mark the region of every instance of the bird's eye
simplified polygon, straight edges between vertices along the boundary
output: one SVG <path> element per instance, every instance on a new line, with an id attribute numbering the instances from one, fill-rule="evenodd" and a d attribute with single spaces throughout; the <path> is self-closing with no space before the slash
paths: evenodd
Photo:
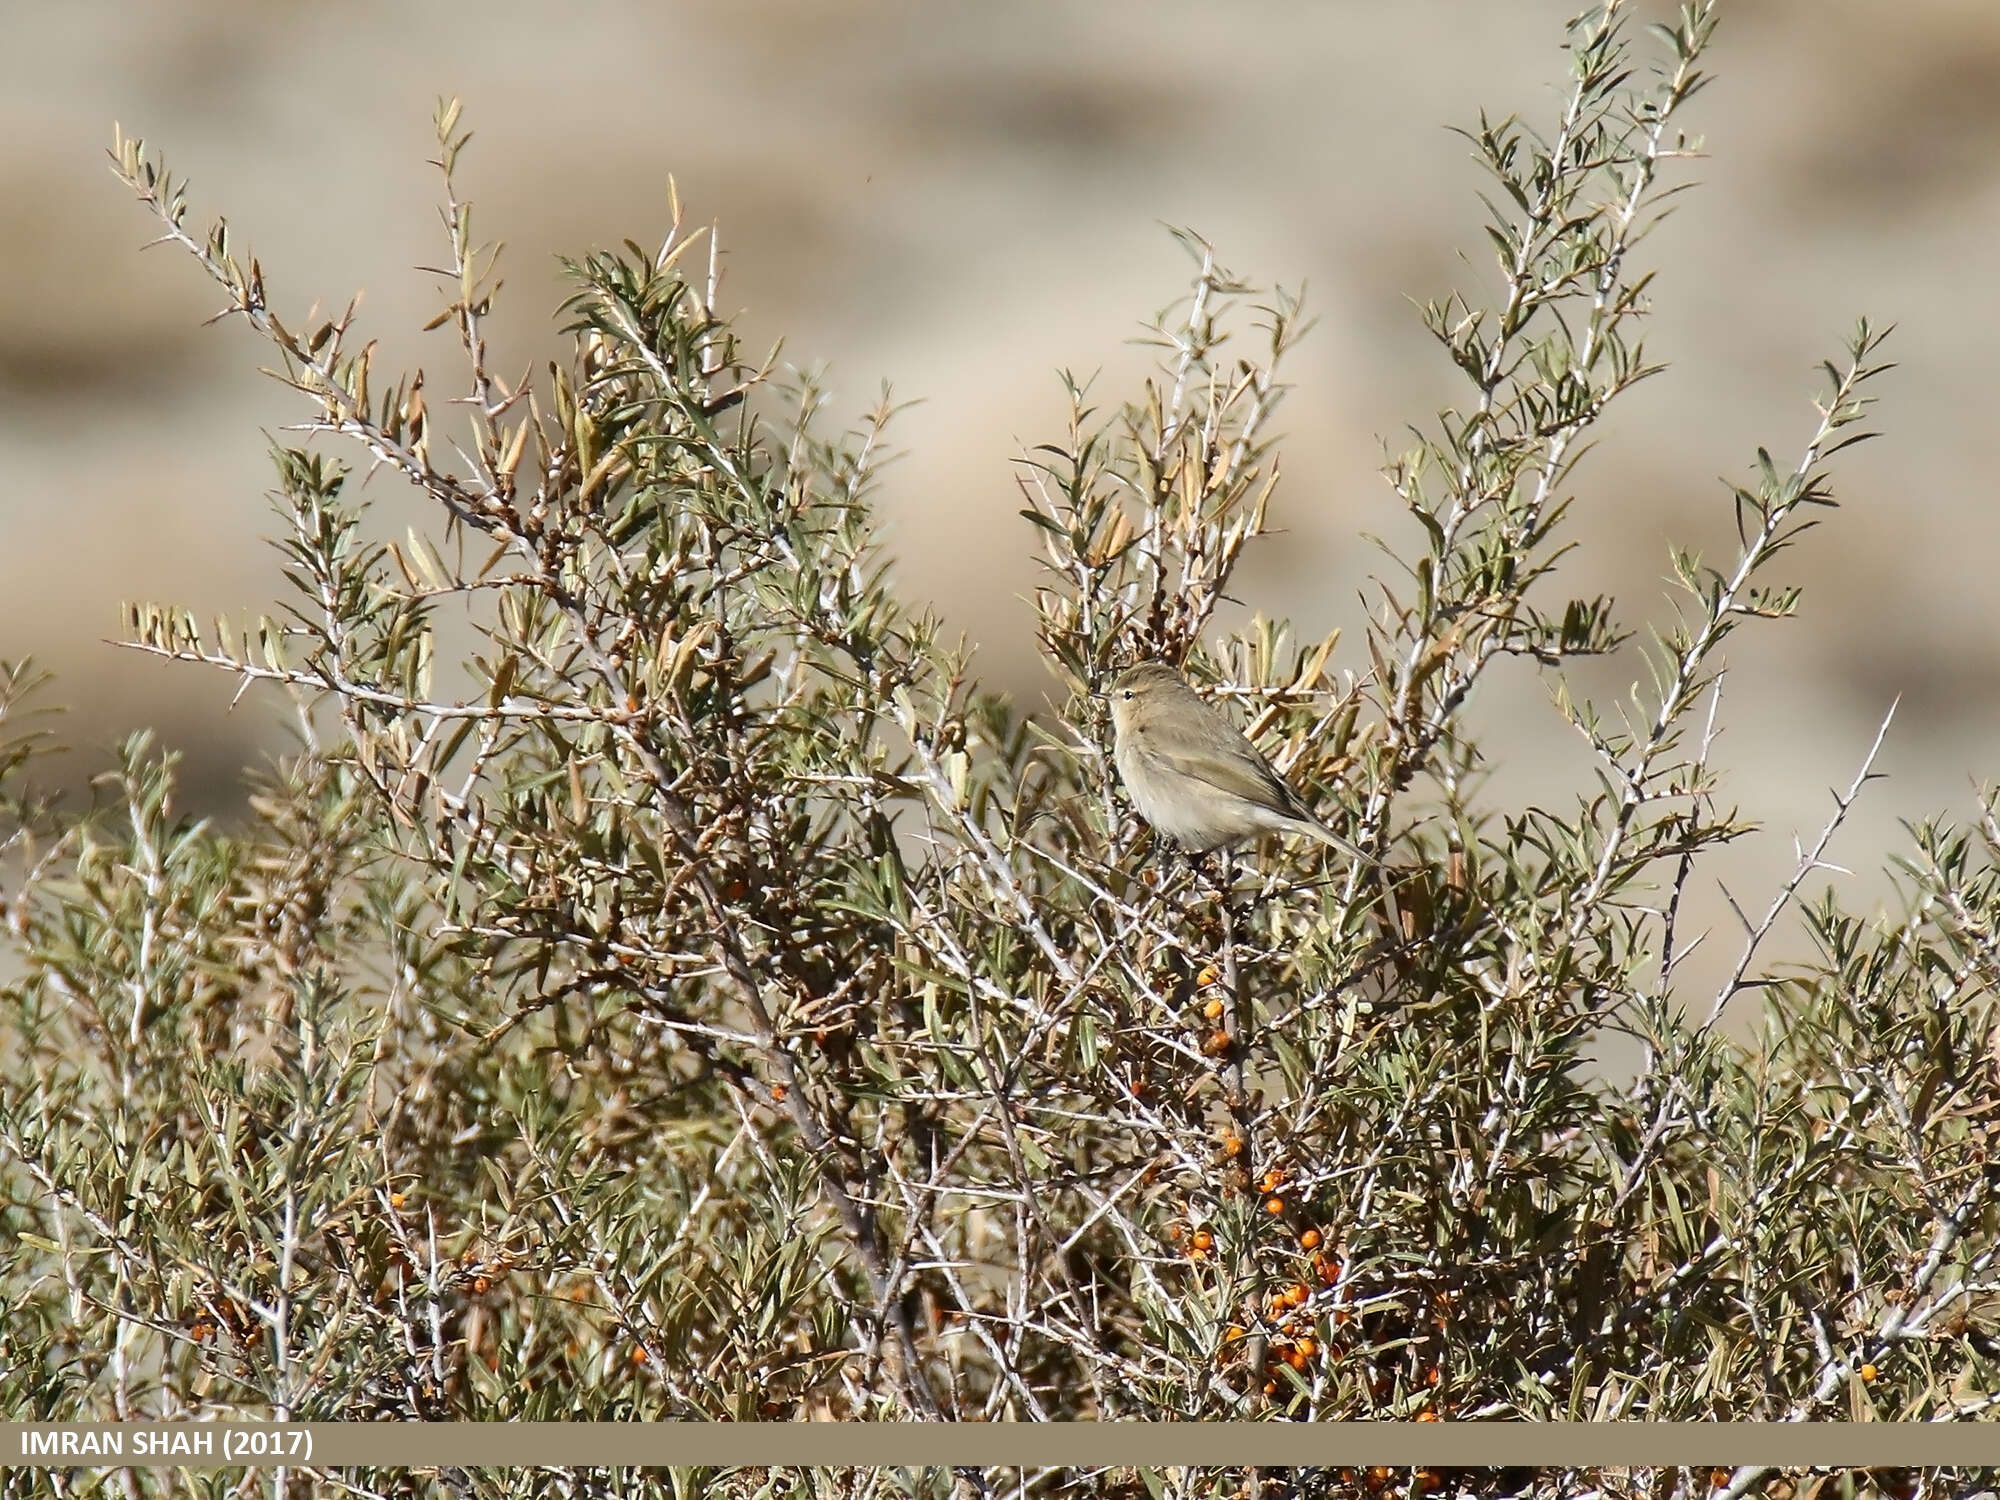
<path id="1" fill-rule="evenodd" d="M 1121 696 L 1124 700 L 1129 701 L 1133 700 L 1136 695 L 1134 690 L 1128 688 L 1121 691 Z"/>

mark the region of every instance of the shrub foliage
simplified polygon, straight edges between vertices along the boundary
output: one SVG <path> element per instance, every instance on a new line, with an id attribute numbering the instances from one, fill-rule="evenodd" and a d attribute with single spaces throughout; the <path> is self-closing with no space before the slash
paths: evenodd
<path id="1" fill-rule="evenodd" d="M 714 241 L 683 229 L 571 264 L 567 360 L 517 385 L 488 363 L 493 271 L 458 192 L 459 108 L 439 111 L 455 376 L 385 375 L 347 313 L 291 323 L 225 224 L 191 228 L 184 187 L 139 140 L 118 140 L 115 167 L 259 339 L 305 416 L 275 456 L 286 604 L 250 625 L 134 606 L 129 642 L 295 705 L 297 748 L 263 773 L 240 828 L 176 813 L 174 758 L 136 736 L 86 812 L 36 798 L 31 670 L 1 684 L 10 956 L 0 1057 L 7 1410 L 73 1418 L 255 1414 L 301 1419 L 1952 1418 L 1990 1403 L 1995 1262 L 1993 997 L 2000 978 L 2000 804 L 1914 830 L 1893 914 L 1857 917 L 1812 889 L 1863 770 L 1782 889 L 1742 916 L 1720 989 L 1688 982 L 1682 900 L 1717 847 L 1747 831 L 1710 765 L 1730 635 L 1795 611 L 1773 562 L 1834 504 L 1829 465 L 1864 429 L 1881 337 L 1864 324 L 1833 363 L 1794 464 L 1765 455 L 1730 495 L 1741 549 L 1719 563 L 1677 553 L 1678 612 L 1646 642 L 1630 640 L 1606 599 L 1555 592 L 1580 459 L 1610 403 L 1647 375 L 1640 241 L 1680 182 L 1712 7 L 1642 35 L 1613 2 L 1573 23 L 1570 84 L 1552 124 L 1483 118 L 1466 136 L 1487 173 L 1498 291 L 1422 308 L 1464 391 L 1386 471 L 1415 539 L 1388 557 L 1357 651 L 1216 615 L 1274 497 L 1282 362 L 1304 327 L 1297 299 L 1240 282 L 1192 235 L 1193 283 L 1157 324 L 1158 375 L 1116 403 L 1071 382 L 1067 430 L 1022 459 L 1023 515 L 1048 567 L 1033 608 L 1060 702 L 1034 715 L 980 687 L 967 654 L 895 594 L 869 518 L 892 405 L 841 431 L 816 384 L 745 351 L 718 307 Z M 1290 781 L 1372 860 L 1265 847 L 1257 861 L 1195 867 L 1154 843 L 1118 789 L 1095 685 L 1139 657 L 1165 657 L 1234 705 Z M 1505 657 L 1531 657 L 1596 760 L 1595 781 L 1564 807 L 1501 807 L 1484 794 L 1464 707 Z M 1565 685 L 1567 662 L 1609 652 L 1644 666 L 1628 699 L 1594 704 Z M 1802 921 L 1817 959 L 1774 969 L 1766 939 Z M 1637 1040 L 1637 1078 L 1589 1065 L 1611 1034 Z M 1146 1481 L 1202 1494 L 1227 1476 L 1194 1470 Z M 1122 1484 L 1116 1476 L 1038 1475 L 1025 1489 Z M 463 665 L 437 662 L 439 636 L 475 642 Z M 742 1486 L 882 1484 L 737 1475 Z M 1629 1488 L 1667 1493 L 1690 1477 L 1629 1475 Z M 896 1482 L 988 1488 L 977 1473 Z M 370 516 L 349 463 L 378 478 Z"/>

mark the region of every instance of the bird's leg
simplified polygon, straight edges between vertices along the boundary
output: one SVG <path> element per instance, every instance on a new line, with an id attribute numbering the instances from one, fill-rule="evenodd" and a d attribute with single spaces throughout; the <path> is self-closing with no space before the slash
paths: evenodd
<path id="1" fill-rule="evenodd" d="M 1208 883 L 1209 877 L 1205 857 L 1201 854 L 1179 849 L 1180 859 L 1185 862 L 1190 878 L 1190 884 L 1185 898 L 1175 897 L 1181 917 L 1199 930 L 1202 925 L 1197 901 L 1201 888 Z"/>

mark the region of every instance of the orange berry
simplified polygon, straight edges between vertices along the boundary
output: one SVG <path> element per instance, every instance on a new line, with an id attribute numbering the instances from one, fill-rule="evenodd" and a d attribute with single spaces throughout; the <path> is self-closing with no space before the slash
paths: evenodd
<path id="1" fill-rule="evenodd" d="M 1308 1288 L 1302 1283 L 1294 1283 L 1285 1293 L 1289 1306 L 1296 1307 L 1303 1305 L 1309 1299 L 1311 1294 Z"/>
<path id="2" fill-rule="evenodd" d="M 1425 1381 L 1428 1386 L 1435 1387 L 1441 1383 L 1441 1374 L 1439 1368 L 1433 1367 L 1425 1373 Z"/>
<path id="3" fill-rule="evenodd" d="M 1232 1044 L 1231 1036 L 1224 1030 L 1219 1029 L 1214 1031 L 1203 1041 L 1201 1049 L 1205 1056 L 1216 1057 L 1229 1051 Z"/>
<path id="4" fill-rule="evenodd" d="M 473 1285 L 473 1290 L 475 1294 L 483 1295 L 489 1291 L 491 1287 L 490 1279 L 482 1275 L 475 1278 Z"/>
<path id="5" fill-rule="evenodd" d="M 1302 1358 L 1309 1358 L 1317 1352 L 1318 1347 L 1315 1341 L 1309 1337 L 1300 1338 L 1295 1346 Z"/>
<path id="6" fill-rule="evenodd" d="M 1206 965 L 1195 975 L 1195 983 L 1198 988 L 1205 988 L 1220 982 L 1221 973 L 1214 965 Z"/>
<path id="7" fill-rule="evenodd" d="M 788 1095 L 788 1090 L 786 1085 L 782 1083 L 776 1083 L 771 1086 L 771 1096 L 774 1102 L 781 1103 L 785 1101 Z"/>
<path id="8" fill-rule="evenodd" d="M 1241 1326 L 1231 1325 L 1224 1331 L 1223 1340 L 1225 1344 L 1240 1341 L 1247 1336 L 1245 1331 Z"/>
<path id="9" fill-rule="evenodd" d="M 1275 1396 L 1279 1387 L 1275 1379 L 1265 1381 L 1262 1390 L 1264 1395 L 1267 1397 Z"/>
<path id="10" fill-rule="evenodd" d="M 1244 1149 L 1244 1144 L 1241 1138 L 1232 1133 L 1225 1136 L 1222 1142 L 1222 1149 L 1225 1155 L 1233 1158 L 1241 1155 Z"/>
<path id="11" fill-rule="evenodd" d="M 1265 1201 L 1264 1210 L 1268 1215 L 1275 1216 L 1282 1214 L 1285 1210 L 1286 1205 L 1282 1198 L 1274 1196 Z"/>
<path id="12" fill-rule="evenodd" d="M 644 1347 L 635 1345 L 630 1354 L 630 1361 L 635 1365 L 642 1365 L 648 1362 L 649 1357 Z"/>
<path id="13" fill-rule="evenodd" d="M 1441 1419 L 1435 1411 L 1426 1410 L 1417 1414 L 1415 1420 L 1419 1422 L 1435 1422 Z"/>
<path id="14" fill-rule="evenodd" d="M 1314 1228 L 1308 1228 L 1300 1234 L 1299 1241 L 1302 1248 L 1308 1251 L 1314 1250 L 1320 1245 L 1322 1238 L 1320 1232 Z"/>
<path id="15" fill-rule="evenodd" d="M 390 1193 L 389 1199 L 390 1205 L 393 1209 L 400 1209 L 404 1207 L 407 1201 L 406 1195 L 399 1191 Z"/>
<path id="16" fill-rule="evenodd" d="M 1202 1009 L 1202 1014 L 1211 1021 L 1220 1019 L 1225 1011 L 1225 1004 L 1219 997 L 1206 1002 Z"/>
<path id="17" fill-rule="evenodd" d="M 1877 1379 L 1879 1372 L 1876 1366 L 1871 1363 L 1864 1363 L 1860 1368 L 1859 1373 L 1864 1382 L 1872 1382 Z"/>
<path id="18" fill-rule="evenodd" d="M 1211 1231 L 1204 1229 L 1196 1232 L 1192 1242 L 1194 1250 L 1205 1252 L 1212 1249 L 1214 1242 Z"/>
<path id="19" fill-rule="evenodd" d="M 1307 1362 L 1307 1357 L 1299 1347 L 1295 1345 L 1284 1353 L 1284 1360 L 1293 1370 L 1303 1371 Z"/>

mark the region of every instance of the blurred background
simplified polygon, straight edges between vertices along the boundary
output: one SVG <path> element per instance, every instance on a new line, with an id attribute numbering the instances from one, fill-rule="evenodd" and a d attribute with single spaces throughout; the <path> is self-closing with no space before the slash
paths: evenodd
<path id="1" fill-rule="evenodd" d="M 241 325 L 201 326 L 220 301 L 178 251 L 138 252 L 152 222 L 106 169 L 114 119 L 192 178 L 192 221 L 226 213 L 289 315 L 360 292 L 380 371 L 457 361 L 450 331 L 425 335 L 442 247 L 430 120 L 437 95 L 460 94 L 476 138 L 461 167 L 480 237 L 505 241 L 508 286 L 491 329 L 499 365 L 519 371 L 553 351 L 559 254 L 661 233 L 670 171 L 696 220 L 720 221 L 732 304 L 755 342 L 784 336 L 790 361 L 829 368 L 838 411 L 858 414 L 888 379 L 909 400 L 882 506 L 906 594 L 933 601 L 978 644 L 989 679 L 1034 697 L 1053 685 L 1030 645 L 1033 533 L 1019 518 L 1013 457 L 1063 430 L 1058 369 L 1097 371 L 1103 399 L 1132 394 L 1149 357 L 1129 341 L 1184 286 L 1189 266 L 1161 223 L 1192 226 L 1243 276 L 1306 286 L 1320 323 L 1291 366 L 1277 520 L 1292 534 L 1252 552 L 1239 597 L 1314 634 L 1345 626 L 1344 663 L 1357 666 L 1370 534 L 1409 536 L 1378 467 L 1406 430 L 1462 394 L 1409 301 L 1495 284 L 1466 144 L 1448 131 L 1488 112 L 1551 119 L 1567 67 L 1558 45 L 1572 0 L 962 5 L 605 2 L 561 8 L 499 0 L 337 6 L 196 0 L 165 6 L 28 5 L 7 5 L 0 79 L 0 652 L 58 669 L 66 741 L 95 757 L 125 729 L 148 724 L 189 755 L 191 802 L 224 813 L 241 797 L 240 768 L 277 740 L 254 706 L 223 716 L 233 685 L 112 648 L 121 598 L 175 600 L 205 614 L 265 609 L 281 590 L 268 529 L 266 439 L 301 409 L 256 369 L 263 351 Z M 1665 621 L 1668 541 L 1734 554 L 1726 478 L 1746 479 L 1759 444 L 1789 467 L 1811 428 L 1820 360 L 1837 356 L 1857 314 L 1898 325 L 1876 422 L 1887 435 L 1840 461 L 1841 510 L 1786 559 L 1804 617 L 1735 638 L 1720 750 L 1732 795 L 1767 831 L 1732 854 L 1745 905 L 1760 909 L 1901 694 L 1874 788 L 1832 855 L 1860 871 L 1847 899 L 1872 901 L 1899 819 L 1973 810 L 1969 777 L 2000 777 L 2000 512 L 1991 495 L 1992 402 L 2000 369 L 2000 9 L 1986 0 L 1748 0 L 1725 9 L 1708 89 L 1688 112 L 1711 155 L 1638 262 L 1660 269 L 1648 352 L 1672 368 L 1620 402 L 1579 475 L 1568 589 L 1616 594 L 1628 624 Z M 1496 797 L 1566 801 L 1584 761 L 1532 672 L 1489 680 L 1475 711 L 1494 731 Z M 431 519 L 382 482 L 394 529 Z M 1635 658 L 1590 685 L 1615 688 L 1640 672 Z"/>

